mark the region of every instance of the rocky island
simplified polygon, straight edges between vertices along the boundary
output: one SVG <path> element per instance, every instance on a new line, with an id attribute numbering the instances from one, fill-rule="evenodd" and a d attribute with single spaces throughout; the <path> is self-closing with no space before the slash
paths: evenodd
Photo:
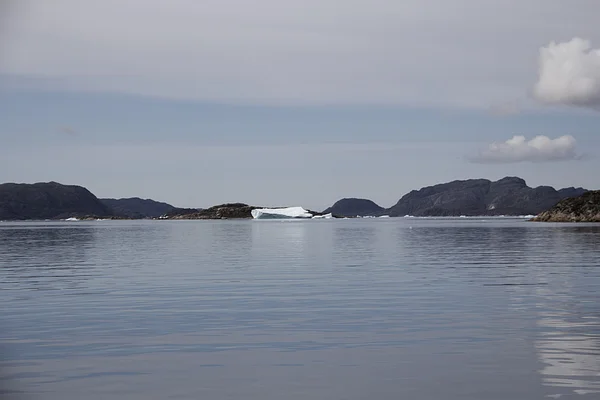
<path id="1" fill-rule="evenodd" d="M 384 215 L 386 210 L 371 200 L 358 198 L 345 198 L 336 202 L 330 207 L 323 211 L 324 214 L 332 213 L 334 215 L 345 217 L 368 216 L 379 216 Z"/>
<path id="2" fill-rule="evenodd" d="M 553 207 L 548 210 L 541 213 L 532 219 L 532 221 L 541 222 L 600 222 L 600 191 L 590 191 L 580 196 L 562 200 Z"/>

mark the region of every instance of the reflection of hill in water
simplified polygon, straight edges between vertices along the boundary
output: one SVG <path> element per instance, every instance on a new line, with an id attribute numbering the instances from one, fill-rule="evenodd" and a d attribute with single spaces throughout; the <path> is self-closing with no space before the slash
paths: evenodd
<path id="1" fill-rule="evenodd" d="M 87 263 L 87 253 L 94 243 L 95 233 L 93 228 L 84 226 L 71 227 L 53 226 L 12 226 L 0 228 L 0 266 L 3 277 L 3 289 L 63 289 L 76 287 L 94 275 L 94 266 Z"/>
<path id="2" fill-rule="evenodd" d="M 598 262 L 597 250 L 600 246 L 600 226 L 566 226 L 558 227 L 525 225 L 525 221 L 522 227 L 482 226 L 465 227 L 425 226 L 416 226 L 410 229 L 404 226 L 398 228 L 396 233 L 398 246 L 402 246 L 411 259 L 418 259 L 418 265 L 457 269 L 457 273 L 465 275 L 469 278 L 484 278 L 490 280 L 489 284 L 545 284 L 557 278 L 557 274 L 568 273 L 573 267 L 596 267 Z M 552 258 L 548 257 L 548 252 L 552 253 Z M 496 280 L 505 277 L 504 281 Z"/>
<path id="3" fill-rule="evenodd" d="M 540 241 L 544 241 L 547 246 L 540 251 L 557 250 L 575 247 L 589 250 L 591 246 L 600 246 L 600 226 L 533 227 L 529 226 L 516 227 L 486 226 L 461 227 L 451 226 L 416 226 L 411 230 L 402 225 L 398 230 L 399 240 L 406 241 L 410 247 L 422 249 L 424 253 L 429 253 L 428 249 L 443 249 L 435 253 L 445 253 L 449 251 L 451 255 L 459 254 L 464 257 L 469 258 L 501 253 L 505 254 L 530 256 L 533 249 L 540 249 Z M 472 252 L 473 247 L 481 244 L 480 251 Z"/>

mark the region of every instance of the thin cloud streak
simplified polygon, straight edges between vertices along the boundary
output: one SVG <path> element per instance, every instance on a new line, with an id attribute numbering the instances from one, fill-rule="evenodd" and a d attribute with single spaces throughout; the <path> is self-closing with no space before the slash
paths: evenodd
<path id="1" fill-rule="evenodd" d="M 62 126 L 57 129 L 58 133 L 70 136 L 78 136 L 79 134 L 79 132 L 73 128 L 69 126 Z"/>
<path id="2" fill-rule="evenodd" d="M 540 135 L 528 141 L 525 136 L 516 136 L 504 142 L 500 143 L 495 142 L 489 145 L 474 156 L 466 157 L 470 162 L 484 164 L 502 164 L 528 162 L 536 163 L 574 160 L 583 159 L 582 155 L 578 154 L 576 150 L 576 141 L 573 136 L 567 135 L 552 139 L 546 136 Z"/>
<path id="3" fill-rule="evenodd" d="M 489 111 L 492 115 L 500 117 L 510 116 L 517 115 L 521 112 L 522 107 L 519 101 L 515 100 L 516 101 L 511 101 L 500 103 L 495 103 L 490 106 Z"/>

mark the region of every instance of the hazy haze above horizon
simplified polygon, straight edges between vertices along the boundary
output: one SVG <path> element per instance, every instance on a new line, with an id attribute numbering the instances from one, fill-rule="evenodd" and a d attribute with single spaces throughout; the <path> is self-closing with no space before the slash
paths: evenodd
<path id="1" fill-rule="evenodd" d="M 372 1 L 309 0 L 299 3 L 275 1 L 107 0 L 102 2 L 24 0 L 3 2 L 0 13 L 0 182 L 54 181 L 85 186 L 99 197 L 145 197 L 183 206 L 202 207 L 232 201 L 269 205 L 300 205 L 321 210 L 342 197 L 365 197 L 389 207 L 410 190 L 455 179 L 521 177 L 531 185 L 598 187 L 600 140 L 600 2 L 593 0 L 478 1 L 474 0 Z"/>

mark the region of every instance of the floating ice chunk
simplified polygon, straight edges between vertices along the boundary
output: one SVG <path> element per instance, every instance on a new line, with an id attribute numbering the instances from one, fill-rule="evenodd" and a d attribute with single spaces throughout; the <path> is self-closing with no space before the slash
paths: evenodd
<path id="1" fill-rule="evenodd" d="M 383 215 L 379 216 L 379 218 L 390 218 L 390 216 L 388 215 Z"/>
<path id="2" fill-rule="evenodd" d="M 322 215 L 316 215 L 311 218 L 313 219 L 329 219 L 333 218 L 332 214 L 330 213 Z"/>
<path id="3" fill-rule="evenodd" d="M 65 221 L 79 221 L 79 219 L 74 217 L 70 217 L 70 218 L 65 219 Z"/>
<path id="4" fill-rule="evenodd" d="M 312 218 L 314 215 L 301 207 L 287 207 L 289 208 L 261 209 L 255 209 L 251 211 L 251 214 L 254 219 L 279 219 L 302 218 Z"/>

